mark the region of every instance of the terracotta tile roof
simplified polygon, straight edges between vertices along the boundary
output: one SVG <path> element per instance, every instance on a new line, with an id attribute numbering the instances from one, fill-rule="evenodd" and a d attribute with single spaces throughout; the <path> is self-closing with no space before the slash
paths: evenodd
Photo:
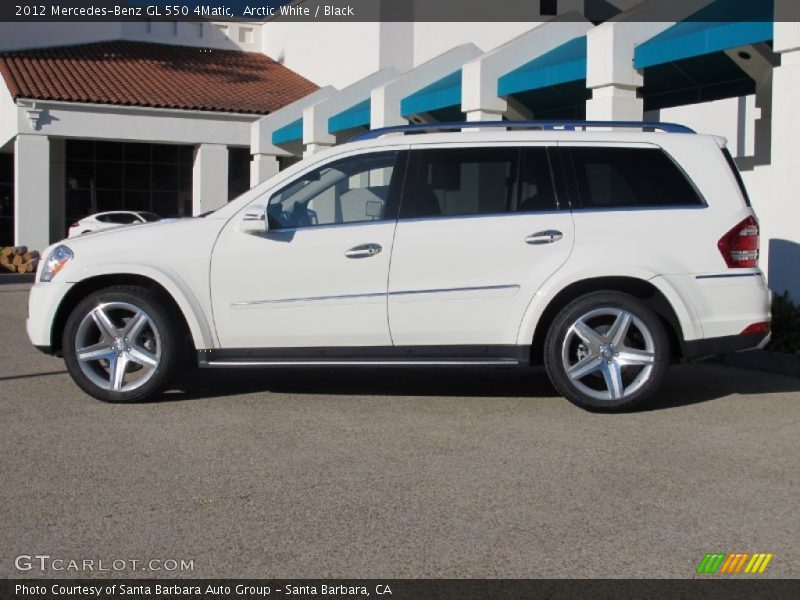
<path id="1" fill-rule="evenodd" d="M 318 89 L 316 85 L 275 61 L 259 53 L 224 50 L 211 50 L 191 47 L 128 41 L 111 41 L 89 44 L 0 53 L 0 71 L 14 99 L 21 98 L 74 102 L 244 113 L 268 114 Z"/>

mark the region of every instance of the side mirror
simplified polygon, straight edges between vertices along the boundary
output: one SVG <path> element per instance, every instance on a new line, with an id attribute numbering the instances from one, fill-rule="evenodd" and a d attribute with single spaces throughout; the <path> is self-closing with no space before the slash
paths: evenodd
<path id="1" fill-rule="evenodd" d="M 253 208 L 247 208 L 241 219 L 239 230 L 244 233 L 253 234 L 266 232 L 270 227 L 266 218 L 266 212 L 264 208 L 251 207 Z"/>

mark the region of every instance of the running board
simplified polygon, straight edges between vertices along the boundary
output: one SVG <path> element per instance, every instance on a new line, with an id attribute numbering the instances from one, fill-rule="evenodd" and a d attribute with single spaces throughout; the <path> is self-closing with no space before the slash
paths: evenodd
<path id="1" fill-rule="evenodd" d="M 499 345 L 495 346 L 418 346 L 394 347 L 288 348 L 204 350 L 198 351 L 198 366 L 205 368 L 263 367 L 393 367 L 416 366 L 454 367 L 471 366 L 517 366 L 530 364 L 530 348 L 526 346 Z"/>

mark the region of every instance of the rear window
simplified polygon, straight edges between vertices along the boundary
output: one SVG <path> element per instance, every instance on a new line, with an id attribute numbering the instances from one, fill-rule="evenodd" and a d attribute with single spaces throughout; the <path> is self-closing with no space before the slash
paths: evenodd
<path id="1" fill-rule="evenodd" d="M 100 215 L 96 217 L 97 220 L 105 223 L 125 224 L 139 223 L 139 219 L 134 214 L 128 213 L 107 213 L 109 214 Z"/>
<path id="2" fill-rule="evenodd" d="M 143 218 L 146 222 L 155 222 L 161 220 L 161 218 L 159 215 L 149 212 L 138 212 L 139 216 Z"/>
<path id="3" fill-rule="evenodd" d="M 572 156 L 580 208 L 626 208 L 672 206 L 696 206 L 704 203 L 697 191 L 674 161 L 660 149 L 648 148 L 571 147 L 568 152 Z"/>
<path id="4" fill-rule="evenodd" d="M 729 166 L 736 180 L 747 206 L 751 207 L 751 202 L 743 180 L 739 170 L 731 154 L 727 148 L 723 148 L 722 151 Z"/>

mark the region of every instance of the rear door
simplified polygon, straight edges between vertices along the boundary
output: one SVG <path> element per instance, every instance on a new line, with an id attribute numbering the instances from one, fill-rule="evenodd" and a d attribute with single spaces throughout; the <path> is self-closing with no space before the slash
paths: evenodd
<path id="1" fill-rule="evenodd" d="M 571 213 L 556 195 L 548 148 L 544 144 L 527 146 L 437 147 L 412 150 L 390 268 L 388 301 L 390 330 L 395 346 L 514 345 L 523 314 L 540 285 L 569 258 L 574 237 Z"/>
<path id="2" fill-rule="evenodd" d="M 566 175 L 565 180 L 570 191 L 576 232 L 581 241 L 572 258 L 578 263 L 588 267 L 602 262 L 605 270 L 620 273 L 634 273 L 641 277 L 669 274 L 691 273 L 696 270 L 698 261 L 704 256 L 719 257 L 716 245 L 719 236 L 708 237 L 707 232 L 716 230 L 713 223 L 719 216 L 707 210 L 707 204 L 687 175 L 671 155 L 658 146 L 641 143 L 611 144 L 561 143 L 558 150 Z M 721 237 L 727 228 L 717 225 Z"/>

